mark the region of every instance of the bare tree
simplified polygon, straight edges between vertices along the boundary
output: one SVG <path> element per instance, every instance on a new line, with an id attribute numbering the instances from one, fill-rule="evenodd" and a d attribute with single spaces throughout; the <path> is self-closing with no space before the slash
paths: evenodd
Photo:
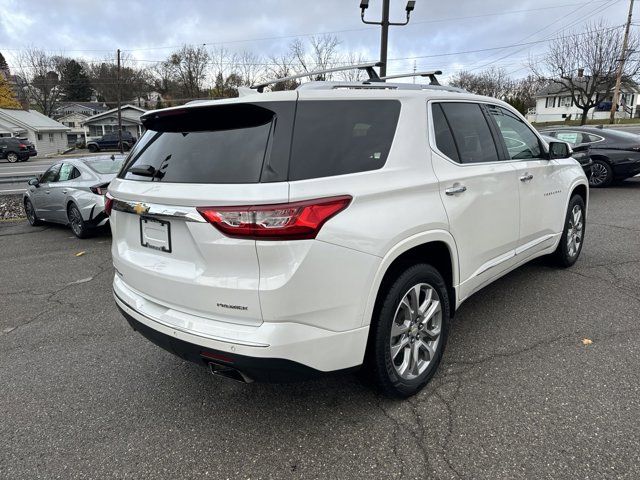
<path id="1" fill-rule="evenodd" d="M 200 96 L 203 90 L 207 72 L 211 59 L 210 55 L 204 47 L 200 46 L 197 47 L 184 45 L 181 49 L 171 54 L 167 62 L 167 66 L 173 67 L 176 75 L 180 82 L 184 95 L 190 98 L 196 98 Z"/>
<path id="2" fill-rule="evenodd" d="M 449 82 L 451 86 L 462 88 L 472 93 L 480 95 L 489 96 L 500 99 L 505 99 L 513 91 L 514 85 L 514 81 L 509 77 L 504 69 L 492 67 L 492 68 L 476 73 L 465 71 L 460 72 Z"/>
<path id="3" fill-rule="evenodd" d="M 267 70 L 267 75 L 271 78 L 283 78 L 295 74 L 296 57 L 290 53 L 277 56 L 273 56 L 269 57 L 269 64 Z M 275 84 L 270 88 L 274 91 L 278 91 L 295 89 L 300 83 L 296 80 L 290 80 L 288 81 Z"/>
<path id="4" fill-rule="evenodd" d="M 22 84 L 18 87 L 26 91 L 31 101 L 44 115 L 51 116 L 57 107 L 60 100 L 60 75 L 61 57 L 49 55 L 41 49 L 29 48 L 23 52 L 18 56 L 19 66 L 19 77 Z"/>
<path id="5" fill-rule="evenodd" d="M 602 22 L 589 24 L 579 31 L 555 40 L 551 44 L 548 52 L 538 61 L 530 60 L 530 68 L 536 77 L 555 86 L 558 92 L 566 92 L 567 96 L 571 96 L 575 105 L 582 111 L 581 125 L 586 123 L 589 110 L 611 96 L 616 80 L 616 74 L 619 60 L 622 56 L 622 40 L 618 27 L 608 27 Z M 640 62 L 637 57 L 628 59 L 624 64 L 623 83 L 627 83 L 640 71 Z M 632 34 L 629 38 L 629 51 L 635 51 L 638 47 L 638 37 Z"/>
<path id="6" fill-rule="evenodd" d="M 308 72 L 327 69 L 333 67 L 338 61 L 338 49 L 340 42 L 338 38 L 334 35 L 326 35 L 319 36 L 312 36 L 309 40 L 309 52 L 304 42 L 299 39 L 295 39 L 290 45 L 290 52 L 297 62 L 297 69 L 299 73 Z M 331 74 L 317 74 L 311 80 L 326 80 L 331 78 Z"/>
<path id="7" fill-rule="evenodd" d="M 362 70 L 358 69 L 352 69 L 340 72 L 336 72 L 336 77 L 343 81 L 348 82 L 355 82 L 360 81 L 368 77 L 366 73 Z M 344 63 L 346 65 L 355 65 L 365 63 L 366 61 L 365 57 L 359 52 L 357 53 L 350 51 L 341 57 L 341 63 Z"/>
<path id="8" fill-rule="evenodd" d="M 121 55 L 120 83 L 121 95 L 124 102 L 135 100 L 137 103 L 141 103 L 141 99 L 146 98 L 148 93 L 154 88 L 154 77 L 148 69 L 136 66 L 133 58 L 129 55 Z M 110 105 L 114 106 L 116 102 L 118 93 L 117 68 L 113 57 L 107 57 L 103 61 L 93 63 L 88 66 L 88 70 L 92 87 L 95 91 L 99 100 L 105 102 Z"/>
<path id="9" fill-rule="evenodd" d="M 265 76 L 264 60 L 261 57 L 252 52 L 244 51 L 237 57 L 237 72 L 242 78 L 243 85 L 250 86 L 255 84 Z"/>

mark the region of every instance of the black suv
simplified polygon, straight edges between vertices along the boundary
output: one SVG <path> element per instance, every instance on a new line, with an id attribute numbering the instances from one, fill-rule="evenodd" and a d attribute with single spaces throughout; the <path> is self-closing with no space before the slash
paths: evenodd
<path id="1" fill-rule="evenodd" d="M 112 132 L 105 135 L 99 139 L 87 142 L 87 147 L 90 152 L 97 152 L 101 150 L 120 150 L 119 143 L 118 132 Z M 122 131 L 122 140 L 123 148 L 125 151 L 130 149 L 134 144 L 136 140 L 129 131 Z"/>
<path id="2" fill-rule="evenodd" d="M 32 143 L 25 139 L 13 137 L 0 137 L 0 159 L 7 159 L 11 164 L 20 161 L 25 161 L 29 159 L 29 157 L 37 155 L 37 151 Z"/>

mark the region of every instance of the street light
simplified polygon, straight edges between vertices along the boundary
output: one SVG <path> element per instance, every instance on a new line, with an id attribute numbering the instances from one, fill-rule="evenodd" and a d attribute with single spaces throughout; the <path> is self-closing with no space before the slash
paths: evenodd
<path id="1" fill-rule="evenodd" d="M 388 30 L 389 26 L 403 26 L 409 23 L 411 13 L 415 8 L 415 0 L 409 0 L 406 5 L 405 9 L 406 13 L 406 20 L 403 22 L 389 22 L 389 14 L 390 0 L 383 0 L 382 20 L 378 22 L 364 20 L 365 10 L 367 10 L 369 6 L 369 0 L 361 0 L 360 5 L 362 22 L 366 24 L 372 24 L 381 25 L 381 37 L 380 60 L 381 64 L 380 69 L 380 76 L 386 76 L 387 51 L 388 43 Z"/>

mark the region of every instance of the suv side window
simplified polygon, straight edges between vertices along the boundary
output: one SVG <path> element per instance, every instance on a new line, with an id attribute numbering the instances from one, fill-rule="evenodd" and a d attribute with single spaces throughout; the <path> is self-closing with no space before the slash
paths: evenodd
<path id="1" fill-rule="evenodd" d="M 454 161 L 459 163 L 460 160 L 453 136 L 451 130 L 440 105 L 435 103 L 432 108 L 432 113 L 434 125 L 435 139 L 438 150 Z"/>
<path id="2" fill-rule="evenodd" d="M 52 166 L 41 176 L 40 183 L 49 183 L 56 182 L 61 166 L 61 164 L 56 164 Z"/>
<path id="3" fill-rule="evenodd" d="M 488 105 L 488 110 L 495 122 L 504 140 L 510 159 L 526 159 L 541 158 L 542 152 L 539 139 L 523 121 L 514 114 L 506 109 L 493 105 Z"/>
<path id="4" fill-rule="evenodd" d="M 307 100 L 298 102 L 293 137 L 289 176 L 289 180 L 300 180 L 340 175 L 379 169 L 385 164 L 394 138 L 400 111 L 400 102 L 396 100 L 342 100 L 320 101 Z"/>
<path id="5" fill-rule="evenodd" d="M 499 161 L 497 150 L 487 121 L 479 104 L 463 102 L 443 102 L 435 104 L 441 107 L 454 139 L 460 163 L 475 163 Z"/>

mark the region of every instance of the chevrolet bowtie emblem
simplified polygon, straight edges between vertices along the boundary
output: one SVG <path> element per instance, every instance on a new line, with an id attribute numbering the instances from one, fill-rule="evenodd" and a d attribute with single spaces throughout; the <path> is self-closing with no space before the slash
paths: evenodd
<path id="1" fill-rule="evenodd" d="M 141 203 L 137 203 L 133 208 L 136 214 L 141 215 L 148 212 L 149 211 L 149 207 Z"/>

